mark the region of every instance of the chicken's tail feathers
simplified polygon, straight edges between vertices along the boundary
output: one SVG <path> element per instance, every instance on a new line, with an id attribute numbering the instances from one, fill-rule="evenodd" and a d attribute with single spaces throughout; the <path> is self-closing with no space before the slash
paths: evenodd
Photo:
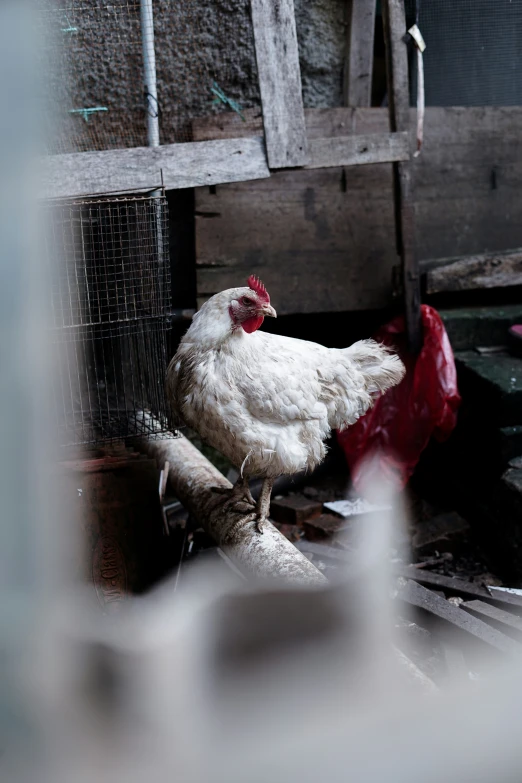
<path id="1" fill-rule="evenodd" d="M 371 394 L 382 393 L 401 382 L 405 374 L 405 366 L 393 349 L 370 339 L 360 341 L 345 349 L 346 353 L 365 379 L 366 391 Z"/>

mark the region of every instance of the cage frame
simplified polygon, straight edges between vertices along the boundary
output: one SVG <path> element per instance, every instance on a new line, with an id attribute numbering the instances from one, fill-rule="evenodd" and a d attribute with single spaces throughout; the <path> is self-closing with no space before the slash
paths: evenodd
<path id="1" fill-rule="evenodd" d="M 406 19 L 404 0 L 386 0 L 382 2 L 389 101 L 390 132 L 318 138 L 309 138 L 302 95 L 294 0 L 250 0 L 264 134 L 144 147 L 51 155 L 43 160 L 43 195 L 48 198 L 66 198 L 148 190 L 161 186 L 168 190 L 206 186 L 268 178 L 276 171 L 287 168 L 299 169 L 341 167 L 380 163 L 393 163 L 397 251 L 401 261 L 404 306 L 410 347 L 415 352 L 420 349 L 421 336 L 419 268 L 414 249 L 414 219 L 411 192 L 410 162 L 412 155 L 412 138 L 409 111 L 409 86 Z M 349 55 L 344 76 L 345 101 L 353 100 L 357 106 L 369 105 L 375 0 L 347 0 L 347 48 Z"/>
<path id="2" fill-rule="evenodd" d="M 51 290 L 51 316 L 48 326 L 50 340 L 55 346 L 53 355 L 57 370 L 53 379 L 53 406 L 55 411 L 59 445 L 63 453 L 84 447 L 99 447 L 143 437 L 178 437 L 178 422 L 173 420 L 166 400 L 162 372 L 168 364 L 167 347 L 172 315 L 168 247 L 167 199 L 163 187 L 151 191 L 46 200 L 41 202 L 42 208 L 49 211 L 53 223 L 51 243 L 58 241 L 56 248 L 46 245 L 47 251 L 64 252 L 65 270 L 57 264 Z M 147 265 L 157 272 L 152 288 L 144 274 L 143 242 L 145 238 Z M 83 231 L 98 226 L 98 235 L 87 239 Z M 92 263 L 102 247 L 103 269 Z M 112 241 L 112 254 L 108 266 L 104 248 Z M 145 215 L 151 223 L 147 230 L 138 221 Z M 87 354 L 90 358 L 90 371 L 81 372 L 87 363 Z M 127 222 L 122 234 L 120 216 Z M 74 237 L 74 222 L 80 237 Z M 159 380 L 152 384 L 150 374 Z M 71 254 L 70 240 L 75 243 Z M 149 241 L 154 234 L 154 245 Z"/>

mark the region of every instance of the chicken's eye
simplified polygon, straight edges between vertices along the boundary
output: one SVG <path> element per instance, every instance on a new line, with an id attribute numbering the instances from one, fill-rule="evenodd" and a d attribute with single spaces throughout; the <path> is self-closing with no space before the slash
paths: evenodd
<path id="1" fill-rule="evenodd" d="M 254 304 L 253 300 L 247 297 L 243 297 L 242 300 L 242 304 L 246 306 L 250 306 L 250 305 Z"/>

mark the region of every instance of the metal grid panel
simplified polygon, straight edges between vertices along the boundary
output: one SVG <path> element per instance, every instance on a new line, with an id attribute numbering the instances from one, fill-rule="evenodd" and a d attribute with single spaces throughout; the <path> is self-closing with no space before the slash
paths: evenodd
<path id="1" fill-rule="evenodd" d="M 426 104 L 433 106 L 499 106 L 522 105 L 522 80 L 520 76 L 522 69 L 522 0 L 417 0 L 419 7 L 419 25 L 427 44 L 425 56 L 425 76 Z M 407 0 L 407 10 L 413 11 L 416 0 Z"/>
<path id="2" fill-rule="evenodd" d="M 49 262 L 60 257 L 61 263 L 51 264 L 52 282 L 52 333 L 57 350 L 54 377 L 54 396 L 56 420 L 61 444 L 100 443 L 149 432 L 148 422 L 138 412 L 149 411 L 161 422 L 162 432 L 168 429 L 164 385 L 167 356 L 167 332 L 170 326 L 170 276 L 168 254 L 167 204 L 164 196 L 125 198 L 50 203 L 46 206 L 47 244 L 46 250 Z"/>
<path id="3" fill-rule="evenodd" d="M 154 110 L 144 84 L 143 47 L 139 0 L 39 0 L 43 29 L 47 39 L 45 68 L 48 75 L 49 153 L 60 153 L 147 146 L 147 112 Z M 154 30 L 160 134 L 161 144 L 193 141 L 192 120 L 234 110 L 244 121 L 244 129 L 258 125 L 247 109 L 260 109 L 260 102 L 249 0 L 153 0 Z"/>
<path id="4" fill-rule="evenodd" d="M 104 0 L 41 0 L 40 5 L 42 23 L 46 41 L 47 105 L 50 113 L 49 153 L 61 153 L 147 145 L 146 116 L 139 0 L 118 0 L 109 3 Z"/>

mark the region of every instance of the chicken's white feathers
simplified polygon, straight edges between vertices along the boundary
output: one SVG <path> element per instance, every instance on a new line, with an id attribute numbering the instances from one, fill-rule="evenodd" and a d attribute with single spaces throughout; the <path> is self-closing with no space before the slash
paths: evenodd
<path id="1" fill-rule="evenodd" d="M 241 288 L 223 292 L 205 303 L 183 340 L 167 372 L 167 392 L 175 414 L 179 416 L 205 440 L 224 454 L 238 469 L 242 466 L 246 475 L 277 476 L 315 467 L 325 456 L 324 442 L 332 429 L 342 429 L 352 424 L 370 408 L 376 396 L 399 382 L 405 373 L 403 363 L 388 348 L 370 340 L 363 340 L 345 349 L 329 349 L 315 343 L 259 332 L 247 334 L 241 329 L 232 331 L 227 304 L 231 297 L 241 297 L 247 289 Z"/>

